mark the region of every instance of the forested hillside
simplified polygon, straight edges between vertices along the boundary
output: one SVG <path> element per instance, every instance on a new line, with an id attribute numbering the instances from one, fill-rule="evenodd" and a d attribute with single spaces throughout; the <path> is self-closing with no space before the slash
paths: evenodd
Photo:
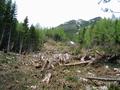
<path id="1" fill-rule="evenodd" d="M 85 28 L 79 31 L 79 42 L 82 46 L 83 44 L 83 47 L 90 48 L 98 47 L 103 49 L 104 50 L 105 50 L 110 53 L 116 53 L 114 52 L 119 53 L 120 51 L 120 46 L 119 48 L 120 42 L 120 20 L 118 19 L 101 19 L 100 21 L 96 22 L 96 24 L 92 26 Z"/>
<path id="2" fill-rule="evenodd" d="M 86 27 L 93 25 L 98 21 L 102 19 L 101 17 L 95 17 L 95 18 L 88 20 L 88 21 L 80 19 L 78 20 L 71 20 L 67 22 L 65 22 L 65 23 L 58 26 L 58 28 L 63 28 L 68 37 L 71 39 L 73 38 L 75 34 L 79 32 L 79 30 L 80 30 Z"/>

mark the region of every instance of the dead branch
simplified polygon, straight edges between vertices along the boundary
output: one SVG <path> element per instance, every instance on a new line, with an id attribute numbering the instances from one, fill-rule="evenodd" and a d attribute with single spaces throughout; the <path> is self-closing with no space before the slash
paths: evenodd
<path id="1" fill-rule="evenodd" d="M 94 80 L 107 81 L 115 81 L 120 82 L 120 78 L 113 78 L 101 77 L 86 77 L 86 79 Z"/>
<path id="2" fill-rule="evenodd" d="M 49 74 L 46 74 L 44 79 L 41 81 L 44 82 L 47 84 L 49 83 L 51 77 L 51 73 L 47 73 Z"/>
<path id="3" fill-rule="evenodd" d="M 94 61 L 89 60 L 89 61 L 78 62 L 66 64 L 62 65 L 64 66 L 72 66 L 84 64 L 92 63 Z"/>
<path id="4" fill-rule="evenodd" d="M 98 50 L 95 50 L 95 53 L 98 54 L 98 55 L 103 57 L 105 55 L 101 54 Z"/>
<path id="5" fill-rule="evenodd" d="M 43 65 L 42 69 L 41 70 L 42 72 L 45 68 L 45 66 L 46 68 L 49 63 L 49 61 L 47 59 Z"/>

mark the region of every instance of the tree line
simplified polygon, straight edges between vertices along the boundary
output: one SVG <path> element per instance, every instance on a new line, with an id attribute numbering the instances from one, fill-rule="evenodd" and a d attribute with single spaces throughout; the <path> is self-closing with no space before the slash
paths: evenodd
<path id="1" fill-rule="evenodd" d="M 49 28 L 51 29 L 43 28 L 45 29 L 41 28 L 40 28 L 36 26 L 32 25 L 29 28 L 29 22 L 28 17 L 25 17 L 24 21 L 22 22 L 18 22 L 17 18 L 16 17 L 17 14 L 16 5 L 12 0 L 0 0 L 0 50 L 5 50 L 7 52 L 11 51 L 20 53 L 25 52 L 31 52 L 35 51 L 40 50 L 43 44 L 46 40 L 50 38 L 56 41 L 62 41 L 66 40 L 66 36 L 63 29 L 59 28 Z"/>
<path id="2" fill-rule="evenodd" d="M 78 40 L 81 45 L 86 48 L 92 48 L 97 47 L 101 48 L 106 51 L 110 53 L 119 53 L 120 51 L 120 19 L 101 19 L 100 21 L 96 22 L 96 24 L 82 29 L 82 30 L 79 31 Z"/>
<path id="3" fill-rule="evenodd" d="M 23 23 L 19 23 L 17 20 L 16 15 L 17 15 L 16 4 L 11 1 L 13 0 L 0 0 L 0 50 L 5 50 L 7 52 L 12 51 L 21 53 L 25 51 L 32 51 L 37 49 L 38 47 L 37 48 L 39 41 L 40 41 L 38 37 L 39 37 L 39 36 L 33 25 L 31 25 L 29 29 L 28 24 L 28 19 L 27 17 L 25 18 Z"/>
<path id="4" fill-rule="evenodd" d="M 17 21 L 16 16 L 16 4 L 11 2 L 13 1 L 11 0 L 0 0 L 0 49 L 6 49 L 7 51 L 11 51 L 9 50 L 13 47 L 10 46 L 13 46 L 15 40 L 16 39 L 10 36 L 15 36 L 16 30 L 15 31 Z"/>

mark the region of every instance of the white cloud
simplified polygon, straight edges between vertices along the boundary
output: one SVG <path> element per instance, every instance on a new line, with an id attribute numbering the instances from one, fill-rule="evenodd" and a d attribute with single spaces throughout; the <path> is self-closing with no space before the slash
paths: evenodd
<path id="1" fill-rule="evenodd" d="M 85 19 L 87 20 L 94 17 L 98 16 L 102 16 L 107 15 L 103 13 L 100 9 L 100 8 L 97 3 L 98 3 L 98 0 L 16 0 L 18 11 L 18 20 L 23 21 L 26 16 L 30 17 L 29 18 L 29 22 L 31 23 L 35 23 L 33 24 L 39 23 L 43 26 L 55 26 L 60 24 L 66 21 L 73 19 Z"/>

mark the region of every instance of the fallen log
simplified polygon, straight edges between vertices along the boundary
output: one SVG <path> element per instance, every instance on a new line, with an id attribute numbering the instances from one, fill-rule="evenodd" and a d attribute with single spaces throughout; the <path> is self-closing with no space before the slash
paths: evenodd
<path id="1" fill-rule="evenodd" d="M 114 78 L 102 77 L 86 77 L 86 79 L 94 80 L 107 81 L 115 81 L 120 82 L 120 78 L 115 78 L 114 76 Z"/>
<path id="2" fill-rule="evenodd" d="M 75 63 L 63 64 L 63 66 L 72 66 L 84 64 L 88 64 L 94 62 L 91 60 L 88 61 L 76 62 Z"/>

